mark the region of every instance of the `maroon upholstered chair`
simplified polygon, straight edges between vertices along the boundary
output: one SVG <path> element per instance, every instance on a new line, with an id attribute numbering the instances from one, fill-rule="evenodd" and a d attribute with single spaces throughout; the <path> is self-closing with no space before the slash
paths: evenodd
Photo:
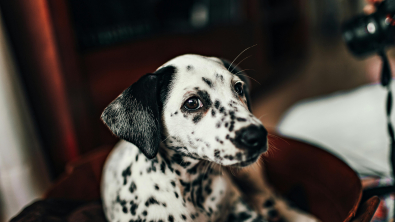
<path id="1" fill-rule="evenodd" d="M 355 172 L 339 159 L 323 150 L 308 144 L 291 139 L 269 135 L 269 143 L 273 148 L 269 155 L 263 155 L 260 161 L 264 162 L 266 176 L 270 182 L 282 195 L 287 196 L 297 187 L 302 189 L 303 197 L 309 207 L 309 211 L 325 222 L 366 222 L 370 221 L 379 203 L 379 199 L 375 196 L 363 203 L 360 203 L 362 192 L 361 183 Z M 70 212 L 61 214 L 71 218 L 79 218 L 88 212 L 96 218 L 104 219 L 99 202 L 86 204 L 90 201 L 96 201 L 100 199 L 100 183 L 102 168 L 106 158 L 112 147 L 102 147 L 69 164 L 65 173 L 48 191 L 43 198 L 54 200 L 58 199 L 82 201 L 70 208 L 70 204 L 61 202 L 60 207 L 67 205 Z M 55 205 L 41 202 L 40 207 L 29 207 L 12 221 L 21 221 L 34 214 L 30 211 L 41 210 L 41 215 L 53 211 L 44 211 L 46 207 Z M 84 221 L 91 221 L 88 217 Z M 38 216 L 37 212 L 33 215 Z"/>

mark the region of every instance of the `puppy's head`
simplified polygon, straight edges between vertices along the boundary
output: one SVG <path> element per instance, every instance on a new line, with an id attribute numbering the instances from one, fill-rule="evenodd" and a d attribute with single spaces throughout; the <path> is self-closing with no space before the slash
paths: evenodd
<path id="1" fill-rule="evenodd" d="M 102 118 L 105 123 L 116 136 L 133 143 L 149 158 L 153 158 L 157 154 L 161 141 L 167 148 L 175 150 L 181 154 L 198 159 L 203 159 L 224 165 L 245 166 L 256 161 L 260 154 L 267 149 L 267 133 L 260 121 L 251 114 L 248 92 L 248 82 L 243 73 L 235 67 L 230 66 L 229 62 L 212 57 L 206 57 L 195 55 L 184 55 L 175 58 L 164 64 L 154 74 L 147 74 L 127 89 L 104 110 Z"/>

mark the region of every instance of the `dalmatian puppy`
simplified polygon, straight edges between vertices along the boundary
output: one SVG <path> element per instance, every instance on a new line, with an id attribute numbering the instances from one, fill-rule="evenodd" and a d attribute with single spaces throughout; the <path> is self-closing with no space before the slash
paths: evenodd
<path id="1" fill-rule="evenodd" d="M 247 205 L 224 167 L 239 168 L 251 165 L 268 149 L 267 140 L 267 132 L 259 120 L 251 114 L 248 92 L 248 82 L 242 72 L 228 62 L 217 58 L 197 55 L 182 55 L 171 60 L 163 65 L 154 73 L 145 75 L 128 88 L 109 105 L 105 109 L 101 117 L 103 121 L 115 135 L 122 139 L 116 146 L 108 158 L 104 167 L 102 183 L 102 195 L 105 215 L 110 222 L 122 222 L 145 221 L 147 222 L 200 221 L 318 221 L 309 216 L 289 208 L 269 191 L 257 198 L 255 206 Z"/>

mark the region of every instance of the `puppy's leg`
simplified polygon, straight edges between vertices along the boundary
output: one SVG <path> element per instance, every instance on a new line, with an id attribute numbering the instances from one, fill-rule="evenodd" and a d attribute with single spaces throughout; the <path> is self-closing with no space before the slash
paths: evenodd
<path id="1" fill-rule="evenodd" d="M 241 221 L 248 222 L 268 222 L 268 220 L 267 220 L 246 204 L 241 197 L 235 201 L 233 205 L 226 221 L 231 222 L 237 222 Z"/>
<path id="2" fill-rule="evenodd" d="M 264 217 L 268 219 L 268 221 L 273 222 L 277 221 L 280 222 L 318 222 L 319 220 L 313 216 L 309 214 L 303 212 L 293 207 L 291 207 L 289 203 L 277 195 L 267 183 L 262 175 L 264 175 L 262 167 L 249 167 L 243 169 L 235 174 L 234 174 L 233 180 L 240 189 L 243 194 L 243 196 L 248 203 L 252 207 Z"/>
<path id="3" fill-rule="evenodd" d="M 291 207 L 289 203 L 282 199 L 278 197 L 273 193 L 266 192 L 268 193 L 253 196 L 248 199 L 248 200 L 252 205 L 263 217 L 268 219 L 269 222 L 319 222 L 320 220 L 309 214 L 303 212 L 295 208 Z"/>
<path id="4" fill-rule="evenodd" d="M 268 199 L 264 199 L 260 202 L 262 203 L 262 207 L 261 211 L 263 215 L 267 215 L 268 218 L 272 218 L 271 221 L 278 221 L 301 222 L 319 222 L 320 220 L 311 215 L 298 210 L 298 209 L 290 207 L 288 203 L 280 198 L 272 197 Z"/>

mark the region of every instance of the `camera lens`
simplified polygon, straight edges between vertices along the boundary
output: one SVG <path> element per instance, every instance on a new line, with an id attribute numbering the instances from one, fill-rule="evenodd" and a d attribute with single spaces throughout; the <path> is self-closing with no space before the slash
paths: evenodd
<path id="1" fill-rule="evenodd" d="M 346 23 L 343 28 L 343 38 L 352 53 L 358 56 L 361 56 L 375 52 L 378 47 L 377 43 L 378 43 L 377 39 L 380 38 L 380 33 L 381 31 L 377 23 L 374 18 L 365 16 L 360 16 Z"/>
<path id="2" fill-rule="evenodd" d="M 370 15 L 361 15 L 354 18 L 348 21 L 343 25 L 342 30 L 342 35 L 348 47 L 353 54 L 357 56 L 365 56 L 370 54 L 375 53 L 389 45 L 394 44 L 394 30 L 392 17 L 393 13 L 390 13 L 384 10 L 384 7 L 381 7 L 374 13 Z"/>

